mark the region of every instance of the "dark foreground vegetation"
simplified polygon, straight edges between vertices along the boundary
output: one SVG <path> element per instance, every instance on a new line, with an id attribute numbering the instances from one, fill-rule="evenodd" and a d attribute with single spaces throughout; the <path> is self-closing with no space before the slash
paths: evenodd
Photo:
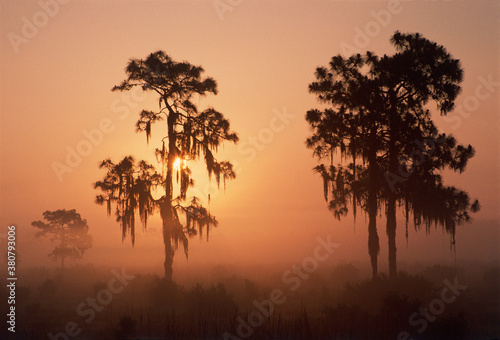
<path id="1" fill-rule="evenodd" d="M 399 274 L 397 278 L 391 279 L 384 275 L 375 281 L 365 278 L 369 275 L 351 264 L 345 264 L 319 272 L 314 272 L 294 290 L 281 281 L 279 273 L 259 276 L 267 278 L 250 280 L 225 268 L 214 273 L 208 283 L 187 283 L 182 286 L 170 283 L 154 275 L 132 275 L 126 272 L 89 266 L 80 266 L 67 269 L 31 269 L 18 279 L 21 285 L 16 288 L 16 339 L 134 339 L 441 339 L 497 339 L 500 334 L 500 268 L 495 265 L 469 265 L 457 268 L 441 266 L 421 267 Z M 0 338 L 10 338 L 4 325 Z M 2 300 L 6 302 L 6 286 L 2 285 Z M 278 297 L 271 292 L 277 289 L 283 293 Z"/>

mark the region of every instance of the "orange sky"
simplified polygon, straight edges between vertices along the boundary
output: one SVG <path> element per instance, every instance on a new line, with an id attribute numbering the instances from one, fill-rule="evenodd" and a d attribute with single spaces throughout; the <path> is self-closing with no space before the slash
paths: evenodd
<path id="1" fill-rule="evenodd" d="M 446 176 L 447 182 L 458 186 L 480 199 L 482 211 L 474 216 L 474 223 L 460 228 L 457 234 L 457 260 L 498 258 L 499 186 L 499 43 L 498 28 L 499 6 L 497 1 L 408 1 L 399 3 L 379 1 L 122 1 L 71 1 L 61 4 L 55 1 L 2 1 L 0 9 L 1 55 L 1 174 L 1 204 L 0 229 L 4 237 L 9 224 L 18 225 L 18 243 L 22 259 L 28 264 L 51 264 L 46 255 L 51 249 L 50 242 L 35 239 L 31 221 L 41 218 L 44 210 L 77 209 L 88 221 L 95 243 L 82 262 L 127 263 L 161 272 L 163 255 L 158 219 L 152 219 L 147 233 L 138 233 L 134 250 L 128 239 L 122 244 L 118 224 L 93 202 L 95 194 L 91 184 L 103 176 L 96 165 L 107 156 L 117 160 L 129 154 L 152 161 L 157 131 L 148 147 L 145 137 L 134 132 L 138 112 L 143 108 L 157 108 L 155 95 L 111 93 L 110 88 L 125 78 L 124 68 L 130 58 L 142 58 L 161 48 L 175 59 L 202 65 L 218 82 L 220 94 L 199 100 L 202 107 L 212 105 L 227 116 L 240 138 L 239 146 L 227 144 L 221 154 L 238 163 L 238 178 L 217 195 L 212 194 L 211 210 L 220 222 L 209 243 L 191 240 L 189 263 L 180 251 L 174 260 L 177 268 L 206 263 L 287 263 L 300 260 L 314 249 L 316 237 L 330 235 L 340 246 L 333 262 L 359 260 L 368 263 L 365 216 L 359 215 L 354 232 L 352 216 L 337 222 L 328 211 L 322 196 L 321 179 L 310 170 L 317 164 L 303 143 L 310 132 L 304 118 L 306 110 L 319 105 L 307 91 L 316 66 L 327 64 L 331 57 L 351 47 L 392 54 L 389 38 L 394 31 L 418 32 L 446 47 L 454 57 L 460 59 L 465 70 L 463 92 L 456 102 L 466 108 L 462 113 L 453 112 L 448 119 L 436 117 L 440 129 L 455 135 L 461 143 L 471 143 L 477 151 L 464 174 Z M 407 249 L 402 219 L 398 229 L 398 257 L 399 261 L 428 260 L 452 263 L 453 255 L 449 250 L 449 237 L 438 230 L 426 237 L 425 232 L 411 233 Z M 99 127 L 105 131 L 70 171 L 57 176 L 53 169 L 54 162 L 65 163 L 69 148 L 74 149 Z M 380 270 L 387 271 L 385 222 L 382 218 L 379 223 L 381 249 Z M 201 171 L 197 186 L 202 193 L 209 182 Z M 489 78 L 493 81 L 489 88 L 482 88 L 478 100 L 477 87 Z M 371 34 L 362 41 L 359 31 Z M 262 143 L 257 147 L 251 146 L 253 138 Z M 227 5 L 216 9 L 214 2 Z M 43 15 L 42 6 L 52 15 Z M 39 3 L 58 3 L 48 7 Z M 284 125 L 275 122 L 280 116 Z"/>

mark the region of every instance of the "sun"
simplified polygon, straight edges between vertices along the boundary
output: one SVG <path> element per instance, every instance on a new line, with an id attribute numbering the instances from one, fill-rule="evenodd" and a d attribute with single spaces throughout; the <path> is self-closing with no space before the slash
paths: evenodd
<path id="1" fill-rule="evenodd" d="M 180 171 L 181 169 L 181 160 L 180 158 L 176 158 L 173 165 L 173 169 L 176 171 Z"/>

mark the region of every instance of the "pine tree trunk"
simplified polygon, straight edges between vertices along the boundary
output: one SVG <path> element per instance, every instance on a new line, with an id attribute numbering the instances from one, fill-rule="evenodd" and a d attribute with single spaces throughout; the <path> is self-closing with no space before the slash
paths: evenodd
<path id="1" fill-rule="evenodd" d="M 389 264 L 389 277 L 393 278 L 397 277 L 397 273 L 396 252 L 397 252 L 396 245 L 396 204 L 395 195 L 392 193 L 390 193 L 387 203 L 387 230 L 388 242 Z"/>
<path id="2" fill-rule="evenodd" d="M 387 207 L 387 218 L 386 231 L 388 238 L 388 243 L 389 277 L 393 278 L 397 277 L 396 248 L 396 229 L 397 225 L 396 216 L 396 188 L 388 188 Z M 390 128 L 389 153 L 388 152 L 389 164 L 389 172 L 395 175 L 398 171 L 398 161 L 396 141 L 398 134 L 398 127 L 395 119 L 396 114 L 391 115 Z"/>
<path id="3" fill-rule="evenodd" d="M 165 258 L 164 265 L 165 279 L 169 282 L 173 282 L 173 268 L 174 250 L 172 246 L 172 220 L 169 221 L 168 217 L 163 219 L 163 238 L 165 249 Z"/>
<path id="4" fill-rule="evenodd" d="M 169 113 L 167 120 L 168 141 L 167 171 L 165 185 L 165 201 L 161 210 L 161 214 L 163 222 L 163 235 L 165 250 L 165 259 L 164 264 L 165 278 L 172 283 L 173 280 L 173 268 L 174 249 L 172 245 L 173 231 L 175 222 L 174 221 L 172 202 L 173 195 L 172 191 L 173 179 L 173 166 L 176 156 L 176 139 L 174 126 L 177 119 L 177 115 L 168 105 Z"/>
<path id="5" fill-rule="evenodd" d="M 377 213 L 378 208 L 377 205 L 377 194 L 376 163 L 376 155 L 372 154 L 369 160 L 369 173 L 368 196 L 367 200 L 368 206 L 369 223 L 368 228 L 369 235 L 368 242 L 369 254 L 371 259 L 372 271 L 372 279 L 376 279 L 378 275 L 378 270 L 377 259 L 380 249 L 376 223 Z"/>
<path id="6" fill-rule="evenodd" d="M 62 249 L 66 249 L 66 229 L 64 228 L 64 224 L 62 224 L 61 227 L 61 247 Z M 61 258 L 61 267 L 64 268 L 64 264 L 65 260 L 64 252 L 63 251 Z"/>

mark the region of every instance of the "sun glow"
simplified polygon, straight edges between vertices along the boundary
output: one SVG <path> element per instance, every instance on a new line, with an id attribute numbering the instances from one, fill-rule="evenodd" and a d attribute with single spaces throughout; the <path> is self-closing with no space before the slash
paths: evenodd
<path id="1" fill-rule="evenodd" d="M 186 168 L 186 160 L 182 159 L 178 157 L 178 158 L 175 159 L 173 166 L 173 170 L 177 172 L 179 172 L 184 169 Z"/>
<path id="2" fill-rule="evenodd" d="M 180 158 L 176 158 L 173 165 L 173 169 L 176 171 L 180 171 L 181 169 L 181 162 L 182 162 Z"/>

